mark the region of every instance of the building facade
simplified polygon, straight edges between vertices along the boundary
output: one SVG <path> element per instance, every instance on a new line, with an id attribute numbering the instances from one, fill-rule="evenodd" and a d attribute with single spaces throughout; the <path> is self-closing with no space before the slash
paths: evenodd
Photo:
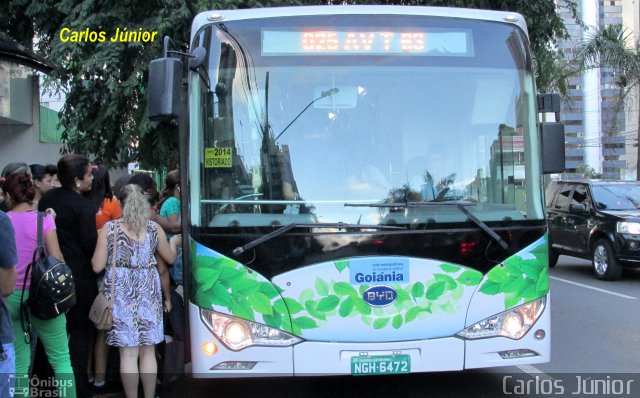
<path id="1" fill-rule="evenodd" d="M 569 78 L 568 94 L 562 103 L 561 121 L 565 124 L 566 142 L 566 175 L 572 177 L 581 175 L 584 168 L 589 168 L 606 178 L 621 179 L 636 179 L 636 164 L 638 149 L 638 104 L 636 91 L 632 91 L 631 95 L 624 96 L 616 84 L 616 71 L 608 67 L 584 71 L 583 75 Z M 633 42 L 627 43 L 633 47 L 637 39 L 640 0 L 578 0 L 580 16 L 587 29 L 578 25 L 569 11 L 559 2 L 559 10 L 564 20 L 570 35 L 570 39 L 558 42 L 558 48 L 566 60 L 570 61 L 574 59 L 576 50 L 582 42 L 587 41 L 593 32 L 593 27 L 602 27 L 615 24 L 623 24 L 629 33 L 633 33 Z"/>
<path id="2" fill-rule="evenodd" d="M 52 70 L 52 65 L 29 50 L 11 40 L 7 35 L 0 33 L 0 169 L 5 165 L 12 162 L 38 163 L 43 164 L 51 163 L 55 164 L 60 156 L 61 145 L 60 134 L 57 128 L 57 112 L 48 115 L 47 109 L 42 110 L 40 102 L 40 88 L 38 72 L 48 73 Z"/>

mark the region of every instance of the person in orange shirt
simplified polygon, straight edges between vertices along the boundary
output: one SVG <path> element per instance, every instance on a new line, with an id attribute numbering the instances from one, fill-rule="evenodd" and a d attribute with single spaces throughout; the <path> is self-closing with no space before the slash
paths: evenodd
<path id="1" fill-rule="evenodd" d="M 96 225 L 98 232 L 107 222 L 121 218 L 122 213 L 121 204 L 112 191 L 108 169 L 103 164 L 92 164 L 93 181 L 91 190 L 87 195 L 94 206 L 96 213 Z M 106 344 L 106 332 L 97 330 L 95 340 L 93 360 L 88 367 L 91 367 L 93 361 L 93 370 L 88 369 L 90 381 L 93 377 L 93 382 L 94 390 L 98 393 L 105 391 L 106 378 L 106 374 L 109 352 L 109 348 Z M 98 288 L 102 283 L 102 276 L 98 278 Z"/>
<path id="2" fill-rule="evenodd" d="M 87 195 L 96 209 L 96 225 L 98 232 L 106 222 L 120 218 L 122 211 L 120 203 L 117 198 L 113 195 L 108 169 L 103 164 L 92 164 L 92 173 L 94 177 L 91 192 Z"/>

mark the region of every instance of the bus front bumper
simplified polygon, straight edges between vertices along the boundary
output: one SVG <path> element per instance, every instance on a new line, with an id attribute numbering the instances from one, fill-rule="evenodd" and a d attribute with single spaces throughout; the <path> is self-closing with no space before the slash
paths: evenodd
<path id="1" fill-rule="evenodd" d="M 448 337 L 435 339 L 378 343 L 355 343 L 304 341 L 294 346 L 286 347 L 250 347 L 236 352 L 224 347 L 200 321 L 199 308 L 189 302 L 191 325 L 192 374 L 197 378 L 298 376 L 344 375 L 363 374 L 376 374 L 433 372 L 502 366 L 511 366 L 546 362 L 550 361 L 550 312 L 548 306 L 532 329 L 523 338 L 516 340 L 501 337 L 471 340 L 465 340 L 458 337 Z M 354 365 L 362 361 L 367 362 L 367 358 L 382 358 L 389 362 L 384 365 L 367 364 Z M 214 353 L 205 353 L 204 346 L 214 344 L 216 348 Z M 546 330 L 546 336 L 541 339 L 535 336 L 535 331 Z M 403 364 L 395 363 L 395 368 L 388 369 L 393 360 L 399 358 L 403 360 Z"/>

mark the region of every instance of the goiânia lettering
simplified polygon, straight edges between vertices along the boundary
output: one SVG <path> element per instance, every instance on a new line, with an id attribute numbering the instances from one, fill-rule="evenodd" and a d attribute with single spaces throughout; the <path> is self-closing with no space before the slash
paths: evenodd
<path id="1" fill-rule="evenodd" d="M 355 281 L 358 282 L 404 282 L 404 275 L 401 273 L 392 272 L 390 273 L 378 273 L 374 272 L 370 274 L 357 273 L 355 276 Z"/>

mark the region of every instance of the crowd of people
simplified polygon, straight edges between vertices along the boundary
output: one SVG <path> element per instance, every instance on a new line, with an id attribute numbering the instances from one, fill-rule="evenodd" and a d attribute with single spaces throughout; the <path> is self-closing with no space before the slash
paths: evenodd
<path id="1" fill-rule="evenodd" d="M 108 385 L 109 352 L 115 352 L 119 366 L 119 377 L 116 384 L 124 391 L 126 397 L 137 397 L 140 384 L 146 398 L 154 397 L 158 370 L 155 346 L 166 339 L 165 313 L 175 338 L 182 340 L 182 302 L 177 287 L 182 283 L 179 174 L 177 170 L 169 172 L 161 196 L 154 181 L 148 174 L 124 175 L 112 184 L 107 167 L 78 154 L 66 154 L 54 165 L 11 163 L 5 166 L 0 176 L 0 288 L 0 397 L 9 396 L 10 385 L 20 376 L 33 377 L 37 363 L 49 363 L 44 372 L 50 371 L 60 397 L 91 397 L 105 391 Z M 42 232 L 47 253 L 68 265 L 72 272 L 77 302 L 67 313 L 45 320 L 29 315 L 30 328 L 25 328 L 21 313 L 29 294 L 30 281 L 25 272 L 33 257 L 37 244 L 39 211 L 43 213 Z M 100 290 L 113 302 L 113 327 L 107 331 L 98 331 L 88 317 L 90 307 Z"/>

